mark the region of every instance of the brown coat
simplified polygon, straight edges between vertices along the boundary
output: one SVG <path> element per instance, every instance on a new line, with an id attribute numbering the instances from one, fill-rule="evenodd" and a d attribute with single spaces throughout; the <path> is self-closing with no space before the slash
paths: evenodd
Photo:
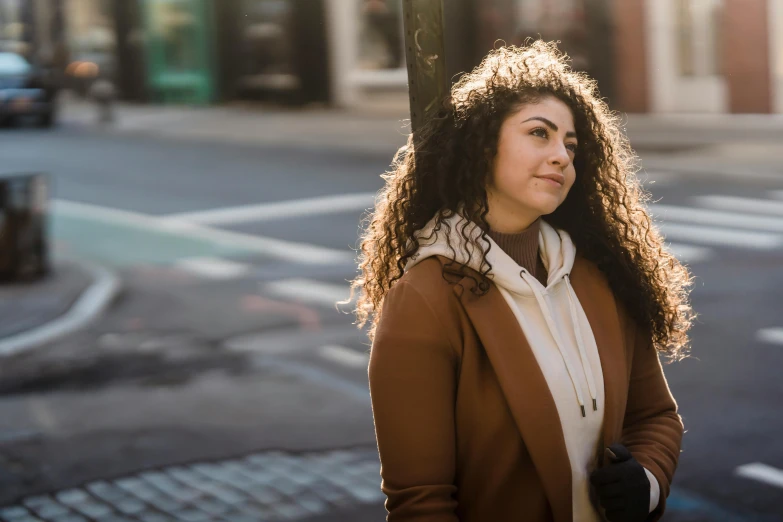
<path id="1" fill-rule="evenodd" d="M 441 276 L 445 258 L 433 257 L 418 263 L 395 284 L 386 297 L 371 352 L 369 378 L 377 441 L 381 460 L 382 489 L 387 496 L 388 521 L 435 522 L 572 521 L 571 470 L 557 410 L 542 373 L 512 311 L 494 284 L 485 296 L 475 296 L 470 290 L 475 283 L 469 276 L 457 282 L 448 282 Z M 639 463 L 654 474 L 660 485 L 660 501 L 648 520 L 660 519 L 679 457 L 683 426 L 650 339 L 637 329 L 613 295 L 605 278 L 594 265 L 577 255 L 570 281 L 591 325 L 599 351 L 605 387 L 604 447 L 620 441 L 630 450 Z M 602 466 L 602 453 L 598 453 L 595 465 Z"/>

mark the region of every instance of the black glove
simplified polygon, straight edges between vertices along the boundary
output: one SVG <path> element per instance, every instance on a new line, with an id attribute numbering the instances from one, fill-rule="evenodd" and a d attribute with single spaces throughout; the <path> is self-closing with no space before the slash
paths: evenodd
<path id="1" fill-rule="evenodd" d="M 644 522 L 649 515 L 650 497 L 650 482 L 644 469 L 623 444 L 615 444 L 606 449 L 606 455 L 609 460 L 609 464 L 591 473 L 590 480 L 605 511 L 606 517 L 610 522 Z"/>

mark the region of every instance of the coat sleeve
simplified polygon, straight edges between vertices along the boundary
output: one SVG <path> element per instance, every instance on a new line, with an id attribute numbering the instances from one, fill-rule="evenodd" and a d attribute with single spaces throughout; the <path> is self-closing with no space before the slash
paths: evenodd
<path id="1" fill-rule="evenodd" d="M 647 521 L 656 521 L 661 518 L 665 510 L 666 501 L 678 462 L 683 432 L 683 424 L 677 412 L 677 405 L 669 389 L 657 352 L 651 344 L 650 338 L 637 329 L 633 338 L 634 342 L 628 399 L 623 426 L 622 442 L 642 466 L 654 475 L 659 485 L 658 505 L 652 512 Z"/>
<path id="2" fill-rule="evenodd" d="M 381 464 L 381 487 L 386 496 L 387 522 L 456 522 L 455 449 L 455 433 L 456 355 L 444 326 L 420 292 L 410 283 L 401 281 L 394 285 L 386 296 L 370 354 L 369 379 L 375 430 Z"/>

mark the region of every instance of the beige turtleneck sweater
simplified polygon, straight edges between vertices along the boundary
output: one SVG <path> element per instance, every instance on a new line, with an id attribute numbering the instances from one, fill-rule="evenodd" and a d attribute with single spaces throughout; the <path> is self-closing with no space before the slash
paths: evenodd
<path id="1" fill-rule="evenodd" d="M 510 257 L 519 265 L 524 268 L 546 287 L 547 279 L 547 272 L 539 256 L 539 241 L 540 217 L 525 230 L 519 233 L 511 234 L 507 234 L 496 232 L 491 229 L 487 231 L 487 235 Z"/>

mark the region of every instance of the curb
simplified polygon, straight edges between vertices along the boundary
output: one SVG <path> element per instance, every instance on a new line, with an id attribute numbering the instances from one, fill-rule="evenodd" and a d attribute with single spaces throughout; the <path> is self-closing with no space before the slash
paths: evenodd
<path id="1" fill-rule="evenodd" d="M 106 308 L 120 291 L 122 285 L 118 276 L 113 272 L 101 266 L 79 263 L 92 275 L 93 283 L 83 291 L 72 305 L 64 314 L 49 322 L 21 333 L 4 338 L 0 340 L 0 357 L 8 357 L 35 348 L 81 329 L 99 316 Z"/>
<path id="2" fill-rule="evenodd" d="M 390 162 L 398 149 L 405 144 L 404 139 L 398 142 L 382 140 L 375 140 L 371 143 L 358 145 L 350 139 L 337 139 L 333 141 L 315 140 L 302 140 L 292 141 L 275 137 L 256 139 L 238 139 L 234 137 L 226 137 L 219 134 L 206 134 L 196 135 L 184 133 L 177 130 L 148 128 L 125 128 L 114 126 L 110 124 L 103 128 L 95 124 L 82 121 L 65 119 L 61 122 L 65 128 L 78 130 L 80 132 L 121 137 L 153 139 L 163 139 L 181 143 L 200 143 L 252 148 L 264 148 L 278 152 L 295 153 L 299 152 L 321 154 L 336 154 L 360 156 L 375 159 L 382 159 Z"/>
<path id="3" fill-rule="evenodd" d="M 265 149 L 292 154 L 300 153 L 349 155 L 372 160 L 391 162 L 397 150 L 404 144 L 402 140 L 396 143 L 391 140 L 375 140 L 371 143 L 358 144 L 352 139 L 338 139 L 334 141 L 306 140 L 292 141 L 275 137 L 268 139 L 239 140 L 218 135 L 194 135 L 182 134 L 176 130 L 134 129 L 125 129 L 113 127 L 100 128 L 92 124 L 65 121 L 72 128 L 78 128 L 80 132 L 108 134 L 113 136 L 171 140 L 182 143 L 201 143 Z M 692 158 L 685 158 L 680 164 L 681 158 L 662 158 L 659 152 L 650 153 L 643 145 L 635 144 L 632 140 L 632 147 L 639 159 L 643 170 L 654 170 L 670 172 L 689 177 L 719 179 L 729 181 L 740 179 L 761 182 L 773 182 L 783 180 L 783 172 L 772 162 L 768 165 L 756 165 L 748 167 L 739 163 L 718 163 L 705 166 L 701 160 L 694 162 Z M 702 156 L 708 156 L 710 152 L 703 152 Z M 708 144 L 714 146 L 719 144 Z"/>

